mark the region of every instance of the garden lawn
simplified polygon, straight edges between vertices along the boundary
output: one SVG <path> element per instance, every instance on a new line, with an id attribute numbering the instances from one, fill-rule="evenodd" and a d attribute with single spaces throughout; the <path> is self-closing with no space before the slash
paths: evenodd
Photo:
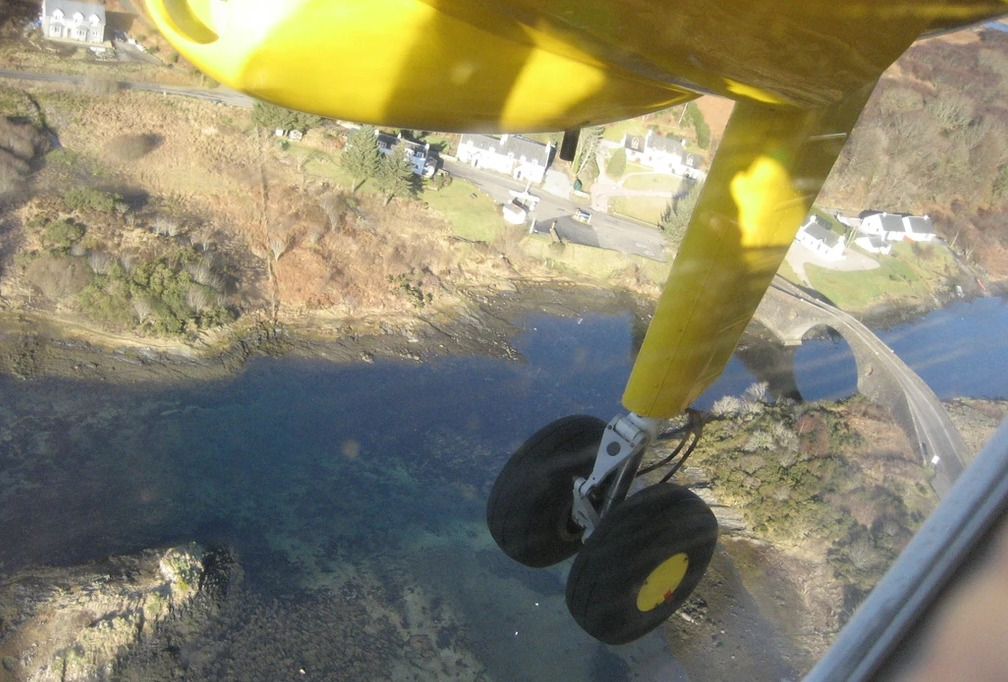
<path id="1" fill-rule="evenodd" d="M 656 225 L 661 215 L 669 201 L 669 197 L 616 197 L 611 200 L 609 208 L 610 212 L 634 219 L 650 225 Z"/>
<path id="2" fill-rule="evenodd" d="M 420 198 L 443 216 L 450 223 L 454 234 L 462 239 L 491 243 L 508 227 L 493 201 L 467 181 L 455 177 L 451 185 L 438 191 L 424 191 Z"/>

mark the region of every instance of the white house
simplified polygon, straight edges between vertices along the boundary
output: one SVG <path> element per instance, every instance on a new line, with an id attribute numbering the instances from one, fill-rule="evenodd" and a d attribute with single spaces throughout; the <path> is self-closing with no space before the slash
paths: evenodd
<path id="1" fill-rule="evenodd" d="M 467 163 L 477 168 L 488 169 L 509 175 L 516 179 L 541 183 L 552 160 L 554 150 L 553 145 L 540 143 L 518 135 L 507 135 L 495 136 L 479 134 L 462 134 L 457 151 L 458 162 Z"/>
<path id="2" fill-rule="evenodd" d="M 105 8 L 103 2 L 89 2 L 77 0 L 42 0 L 42 34 L 49 39 L 72 42 L 88 45 L 101 45 L 105 39 L 106 19 Z"/>
<path id="3" fill-rule="evenodd" d="M 827 260 L 843 260 L 845 248 L 843 239 L 828 228 L 818 216 L 812 215 L 799 229 L 794 240 L 803 245 L 814 253 Z"/>
<path id="4" fill-rule="evenodd" d="M 916 241 L 933 241 L 936 237 L 933 223 L 928 215 L 920 216 L 909 215 L 903 217 L 902 221 L 906 232 L 904 238 Z"/>
<path id="5" fill-rule="evenodd" d="M 875 235 L 864 235 L 857 237 L 854 241 L 855 244 L 868 253 L 887 255 L 891 253 L 892 247 L 890 243 L 882 237 Z"/>
<path id="6" fill-rule="evenodd" d="M 644 136 L 625 134 L 623 145 L 626 151 L 627 159 L 660 172 L 690 177 L 695 177 L 698 165 L 698 160 L 696 156 L 686 151 L 683 141 L 676 138 L 664 137 L 650 131 Z"/>
<path id="7" fill-rule="evenodd" d="M 415 142 L 402 138 L 401 134 L 396 136 L 376 131 L 379 151 L 385 155 L 391 154 L 396 148 L 401 149 L 411 163 L 414 174 L 428 178 L 432 177 L 437 169 L 437 159 L 430 154 L 430 144 Z"/>
<path id="8" fill-rule="evenodd" d="M 914 241 L 932 241 L 936 236 L 931 219 L 927 216 L 919 216 L 881 212 L 867 212 L 862 215 L 862 220 L 859 230 L 861 234 L 880 237 L 890 242 L 907 240 Z"/>

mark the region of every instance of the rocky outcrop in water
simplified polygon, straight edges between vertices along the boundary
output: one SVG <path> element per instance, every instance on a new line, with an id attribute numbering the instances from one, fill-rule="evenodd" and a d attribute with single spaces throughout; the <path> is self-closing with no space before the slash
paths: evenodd
<path id="1" fill-rule="evenodd" d="M 210 551 L 192 543 L 163 550 L 146 550 L 136 555 L 112 557 L 103 561 L 76 567 L 31 569 L 0 580 L 0 680 L 42 682 L 56 679 L 62 682 L 115 679 L 118 664 L 137 649 L 155 640 L 161 627 L 183 620 L 204 620 L 212 614 L 221 595 L 225 592 L 235 566 L 232 556 L 221 550 Z"/>

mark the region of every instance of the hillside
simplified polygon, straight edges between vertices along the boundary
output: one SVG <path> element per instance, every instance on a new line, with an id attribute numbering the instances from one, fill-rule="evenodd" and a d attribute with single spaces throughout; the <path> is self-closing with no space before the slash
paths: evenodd
<path id="1" fill-rule="evenodd" d="M 1008 137 L 1008 33 L 988 30 L 966 30 L 917 42 L 883 75 L 820 198 L 819 204 L 857 212 L 868 209 L 931 215 L 940 234 L 962 255 L 982 267 L 995 279 L 1004 279 L 1008 274 Z"/>

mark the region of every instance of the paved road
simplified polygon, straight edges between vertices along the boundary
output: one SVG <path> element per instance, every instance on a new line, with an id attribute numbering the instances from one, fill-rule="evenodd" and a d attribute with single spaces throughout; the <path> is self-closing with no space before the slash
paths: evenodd
<path id="1" fill-rule="evenodd" d="M 247 96 L 222 86 L 214 89 L 198 88 L 170 85 L 139 81 L 112 81 L 122 89 L 128 89 L 162 93 L 166 95 L 182 96 L 205 100 L 233 106 L 251 107 L 254 100 Z M 64 83 L 83 87 L 87 85 L 89 76 L 10 70 L 0 70 L 0 78 L 4 78 L 48 82 Z"/>
<path id="2" fill-rule="evenodd" d="M 570 222 L 561 227 L 561 237 L 572 242 L 646 257 L 655 260 L 664 260 L 665 239 L 657 229 L 595 211 L 590 225 Z M 526 184 L 496 173 L 485 172 L 467 165 L 446 160 L 445 167 L 452 175 L 468 180 L 497 202 L 509 203 L 512 199 L 511 191 L 520 192 L 526 189 Z M 536 187 L 531 189 L 531 194 L 542 198 L 531 216 L 539 223 L 548 225 L 558 218 L 569 217 L 579 208 L 590 210 L 587 200 L 578 202 L 566 197 L 557 196 Z"/>
<path id="3" fill-rule="evenodd" d="M 932 485 L 939 497 L 943 497 L 965 468 L 963 457 L 968 456 L 969 450 L 941 402 L 927 384 L 869 329 L 854 317 L 826 302 L 809 295 L 779 277 L 775 279 L 774 288 L 824 313 L 833 319 L 837 329 L 843 329 L 852 337 L 874 350 L 876 361 L 894 377 L 906 397 L 921 453 L 924 458 L 935 466 L 936 472 Z"/>

